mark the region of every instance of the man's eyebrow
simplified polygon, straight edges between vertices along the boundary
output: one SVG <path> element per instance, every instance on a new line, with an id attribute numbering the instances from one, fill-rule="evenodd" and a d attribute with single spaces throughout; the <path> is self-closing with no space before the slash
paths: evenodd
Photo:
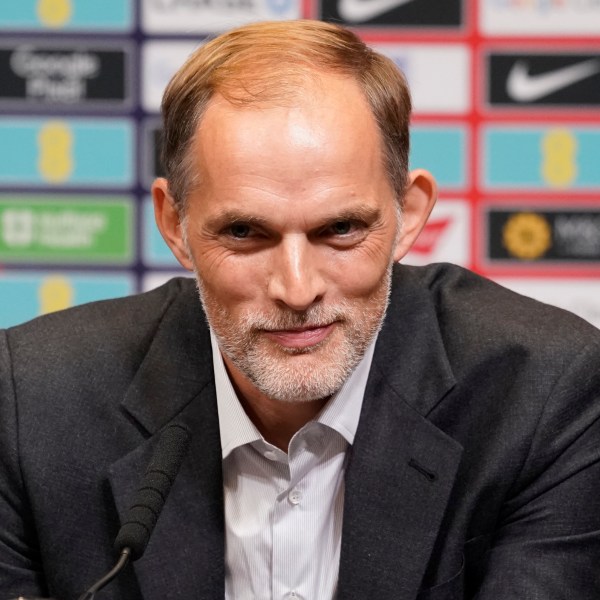
<path id="1" fill-rule="evenodd" d="M 262 217 L 239 210 L 232 210 L 228 209 L 219 212 L 207 220 L 206 225 L 209 228 L 217 228 L 232 224 L 241 222 L 256 225 L 267 226 L 268 221 Z"/>
<path id="2" fill-rule="evenodd" d="M 331 216 L 326 217 L 322 220 L 329 222 L 333 222 L 341 220 L 361 220 L 370 223 L 375 221 L 382 215 L 379 207 L 367 206 L 363 204 L 344 208 L 337 212 L 332 211 Z"/>
<path id="3" fill-rule="evenodd" d="M 359 221 L 363 221 L 369 224 L 378 220 L 382 214 L 378 207 L 367 206 L 363 204 L 358 204 L 351 207 L 345 207 L 337 211 L 333 209 L 320 217 L 320 224 L 315 227 L 319 227 L 339 221 L 352 220 Z M 257 226 L 268 228 L 270 223 L 268 219 L 262 217 L 239 209 L 225 209 L 212 216 L 207 221 L 205 226 L 209 229 L 218 229 L 236 223 L 245 223 Z"/>

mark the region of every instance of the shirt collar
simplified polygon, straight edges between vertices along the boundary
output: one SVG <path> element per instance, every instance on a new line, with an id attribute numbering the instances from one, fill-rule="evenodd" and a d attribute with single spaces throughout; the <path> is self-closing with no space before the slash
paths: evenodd
<path id="1" fill-rule="evenodd" d="M 211 340 L 222 453 L 223 460 L 237 447 L 263 439 L 261 434 L 246 414 L 236 394 L 225 367 L 216 337 L 211 329 Z M 335 430 L 343 436 L 349 444 L 353 443 L 360 415 L 365 390 L 375 347 L 376 337 L 369 346 L 360 362 L 341 388 L 326 405 L 318 416 L 317 421 Z"/>

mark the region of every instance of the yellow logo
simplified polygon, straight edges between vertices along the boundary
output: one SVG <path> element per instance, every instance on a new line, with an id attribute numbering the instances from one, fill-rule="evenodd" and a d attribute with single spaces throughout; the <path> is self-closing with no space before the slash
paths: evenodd
<path id="1" fill-rule="evenodd" d="M 45 314 L 68 308 L 73 305 L 74 296 L 74 292 L 71 282 L 65 277 L 56 275 L 45 278 L 41 284 L 38 291 L 38 295 L 40 310 L 40 314 Z"/>
<path id="2" fill-rule="evenodd" d="M 577 146 L 577 139 L 570 131 L 562 129 L 550 130 L 543 138 L 541 146 L 542 158 L 542 162 L 541 169 L 542 177 L 551 187 L 566 187 L 576 179 L 578 172 L 576 160 Z"/>
<path id="3" fill-rule="evenodd" d="M 58 28 L 68 23 L 72 15 L 72 5 L 71 0 L 38 0 L 37 7 L 37 12 L 40 22 L 49 27 Z"/>
<path id="4" fill-rule="evenodd" d="M 548 251 L 552 244 L 552 235 L 551 228 L 547 220 L 543 216 L 533 213 L 518 213 L 511 216 L 505 224 L 502 231 L 503 237 L 503 245 L 511 255 L 521 259 L 527 260 L 536 259 L 540 257 Z"/>
<path id="5" fill-rule="evenodd" d="M 67 123 L 56 121 L 50 121 L 43 126 L 38 135 L 38 147 L 39 151 L 38 166 L 40 173 L 45 180 L 51 183 L 60 183 L 68 180 L 72 172 L 73 168 L 72 150 L 73 138 L 71 131 Z"/>

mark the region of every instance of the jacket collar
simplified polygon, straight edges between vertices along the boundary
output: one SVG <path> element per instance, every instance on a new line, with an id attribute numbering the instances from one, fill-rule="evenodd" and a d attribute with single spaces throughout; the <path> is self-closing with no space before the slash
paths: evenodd
<path id="1" fill-rule="evenodd" d="M 195 287 L 191 280 L 177 280 L 181 289 L 165 312 L 157 327 L 150 346 L 127 392 L 122 404 L 123 409 L 149 433 L 154 434 L 168 423 L 185 408 L 198 393 L 213 381 L 212 357 L 209 332 Z M 167 285 L 174 285 L 173 281 Z"/>
<path id="2" fill-rule="evenodd" d="M 440 321 L 434 297 L 436 292 L 435 270 L 396 265 L 393 275 L 390 306 L 376 346 L 375 359 L 376 370 L 372 370 L 372 380 L 376 378 L 378 372 L 385 379 L 397 398 L 425 417 L 457 383 L 447 356 L 439 325 Z"/>

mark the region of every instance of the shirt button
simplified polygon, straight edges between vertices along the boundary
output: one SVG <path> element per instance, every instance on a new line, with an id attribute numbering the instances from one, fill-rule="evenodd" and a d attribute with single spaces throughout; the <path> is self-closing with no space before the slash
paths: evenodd
<path id="1" fill-rule="evenodd" d="M 297 592 L 293 591 L 292 591 L 285 595 L 285 600 L 302 600 L 302 598 Z"/>
<path id="2" fill-rule="evenodd" d="M 302 495 L 300 491 L 299 491 L 295 489 L 288 494 L 288 498 L 291 504 L 295 505 L 299 504 L 302 499 Z M 289 596 L 295 598 L 300 596 Z M 290 593 L 295 594 L 295 591 Z"/>
<path id="3" fill-rule="evenodd" d="M 270 450 L 269 450 L 264 453 L 264 457 L 272 461 L 277 459 L 277 455 L 274 451 Z"/>

